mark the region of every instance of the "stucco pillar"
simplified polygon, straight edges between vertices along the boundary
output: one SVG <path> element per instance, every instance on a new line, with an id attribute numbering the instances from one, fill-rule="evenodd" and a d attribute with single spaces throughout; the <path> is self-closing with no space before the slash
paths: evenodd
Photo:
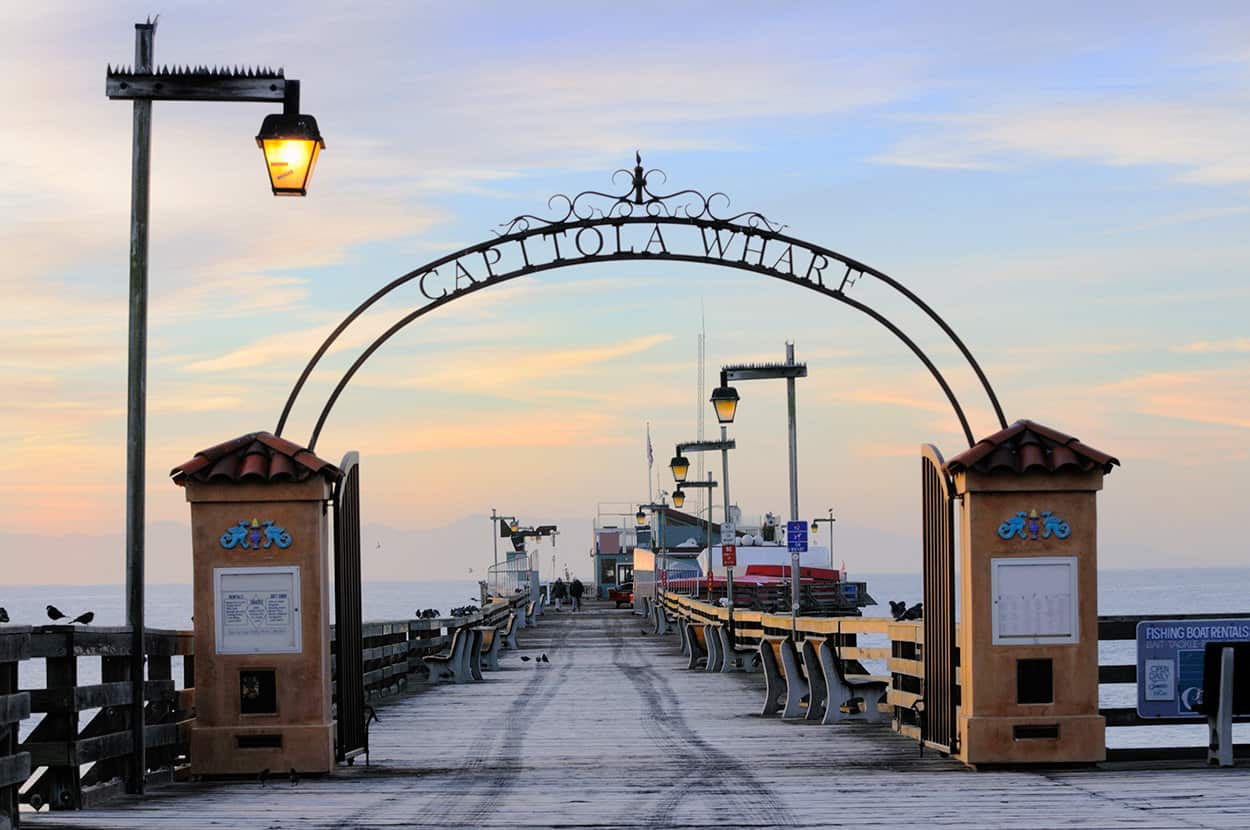
<path id="1" fill-rule="evenodd" d="M 302 772 L 327 772 L 333 769 L 335 729 L 331 713 L 330 654 L 329 530 L 327 508 L 339 470 L 291 443 L 261 432 L 206 450 L 173 472 L 175 481 L 184 486 L 191 507 L 195 638 L 195 717 L 191 729 L 191 762 L 194 775 L 255 774 L 267 768 L 279 774 L 294 768 Z"/>
<path id="2" fill-rule="evenodd" d="M 1097 497 L 1105 474 L 1118 461 L 1062 433 L 1023 420 L 946 463 L 961 501 L 960 520 L 960 758 L 970 765 L 1093 762 L 1105 760 L 1105 720 L 1099 713 L 1098 691 L 1097 564 Z"/>

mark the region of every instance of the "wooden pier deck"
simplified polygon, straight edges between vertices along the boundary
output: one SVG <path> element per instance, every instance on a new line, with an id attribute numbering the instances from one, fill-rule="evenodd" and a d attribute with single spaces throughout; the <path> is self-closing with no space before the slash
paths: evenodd
<path id="1" fill-rule="evenodd" d="M 23 814 L 24 828 L 148 828 L 647 827 L 910 827 L 945 826 L 1003 828 L 1242 828 L 1250 826 L 1250 768 L 1101 769 L 973 772 L 928 751 L 920 758 L 916 744 L 879 725 L 853 724 L 831 727 L 761 718 L 756 713 L 762 697 L 760 677 L 686 672 L 676 637 L 644 636 L 639 618 L 601 606 L 577 614 L 548 612 L 537 627 L 520 632 L 522 652 L 504 652 L 501 671 L 487 674 L 484 683 L 440 687 L 400 698 L 382 708 L 372 733 L 372 762 L 293 786 L 282 776 L 263 787 L 254 782 L 174 784 L 154 789 L 144 800 L 118 799 L 104 807 L 79 812 Z M 551 662 L 520 661 L 546 652 Z"/>

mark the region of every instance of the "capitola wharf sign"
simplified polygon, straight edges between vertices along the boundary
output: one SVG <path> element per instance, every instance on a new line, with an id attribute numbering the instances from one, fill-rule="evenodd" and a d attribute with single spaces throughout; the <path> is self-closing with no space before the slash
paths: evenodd
<path id="1" fill-rule="evenodd" d="M 808 282 L 843 293 L 863 275 L 863 268 L 834 260 L 802 241 L 752 227 L 725 227 L 722 221 L 687 217 L 627 217 L 614 219 L 580 220 L 536 231 L 530 230 L 507 234 L 495 242 L 445 264 L 424 269 L 416 278 L 420 292 L 427 300 L 439 300 L 502 277 L 601 260 L 662 259 L 720 263 L 765 272 L 784 279 Z"/>
<path id="2" fill-rule="evenodd" d="M 386 341 L 415 320 L 455 300 L 504 281 L 549 270 L 587 264 L 620 261 L 659 261 L 701 263 L 757 273 L 817 291 L 866 315 L 895 335 L 925 366 L 950 403 L 969 446 L 975 442 L 965 413 L 943 373 L 911 336 L 864 297 L 852 296 L 853 287 L 869 277 L 907 299 L 941 330 L 975 374 L 1001 427 L 1006 428 L 1007 420 L 983 369 L 949 324 L 907 286 L 880 271 L 828 248 L 785 234 L 786 227 L 755 211 L 730 212 L 730 197 L 718 191 L 707 195 L 689 188 L 658 194 L 653 183 L 668 181 L 663 171 L 645 169 L 637 153 L 635 168 L 616 170 L 612 181 L 627 178 L 630 188 L 619 195 L 590 190 L 571 196 L 556 194 L 547 201 L 551 215 L 522 214 L 500 225 L 490 239 L 432 261 L 387 283 L 350 312 L 313 354 L 290 392 L 274 432 L 281 436 L 295 403 L 310 375 L 336 340 L 358 317 L 397 288 L 414 283 L 425 303 L 404 315 L 369 344 L 344 373 L 324 405 L 307 446 L 314 449 L 328 415 L 355 373 Z"/>

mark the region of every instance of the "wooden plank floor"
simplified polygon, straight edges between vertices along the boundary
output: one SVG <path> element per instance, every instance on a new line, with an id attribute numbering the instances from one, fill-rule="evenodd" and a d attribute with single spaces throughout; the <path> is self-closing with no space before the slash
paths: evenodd
<path id="1" fill-rule="evenodd" d="M 598 606 L 576 615 L 547 613 L 537 628 L 520 631 L 521 653 L 503 653 L 502 668 L 477 685 L 436 687 L 385 706 L 373 731 L 373 766 L 356 765 L 328 778 L 290 783 L 185 783 L 155 789 L 141 802 L 121 800 L 91 812 L 24 814 L 24 827 L 154 828 L 643 827 L 821 827 L 1152 828 L 1244 828 L 1250 826 L 1250 769 L 1093 769 L 1053 772 L 971 772 L 930 752 L 919 758 L 916 745 L 880 726 L 855 724 L 831 727 L 759 718 L 762 680 L 756 675 L 711 675 L 685 671 L 676 637 L 643 636 L 638 617 Z M 550 664 L 520 661 L 548 653 Z"/>

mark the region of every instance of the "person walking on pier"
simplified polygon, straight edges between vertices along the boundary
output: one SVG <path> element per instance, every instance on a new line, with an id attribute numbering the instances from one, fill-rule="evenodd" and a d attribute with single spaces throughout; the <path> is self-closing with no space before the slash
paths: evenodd
<path id="1" fill-rule="evenodd" d="M 569 588 L 569 592 L 571 599 L 572 612 L 580 611 L 581 603 L 581 598 L 584 592 L 584 587 L 579 579 L 574 578 Z"/>
<path id="2" fill-rule="evenodd" d="M 556 612 L 561 611 L 562 602 L 567 596 L 567 588 L 561 577 L 557 577 L 551 587 L 551 595 L 554 602 Z"/>

